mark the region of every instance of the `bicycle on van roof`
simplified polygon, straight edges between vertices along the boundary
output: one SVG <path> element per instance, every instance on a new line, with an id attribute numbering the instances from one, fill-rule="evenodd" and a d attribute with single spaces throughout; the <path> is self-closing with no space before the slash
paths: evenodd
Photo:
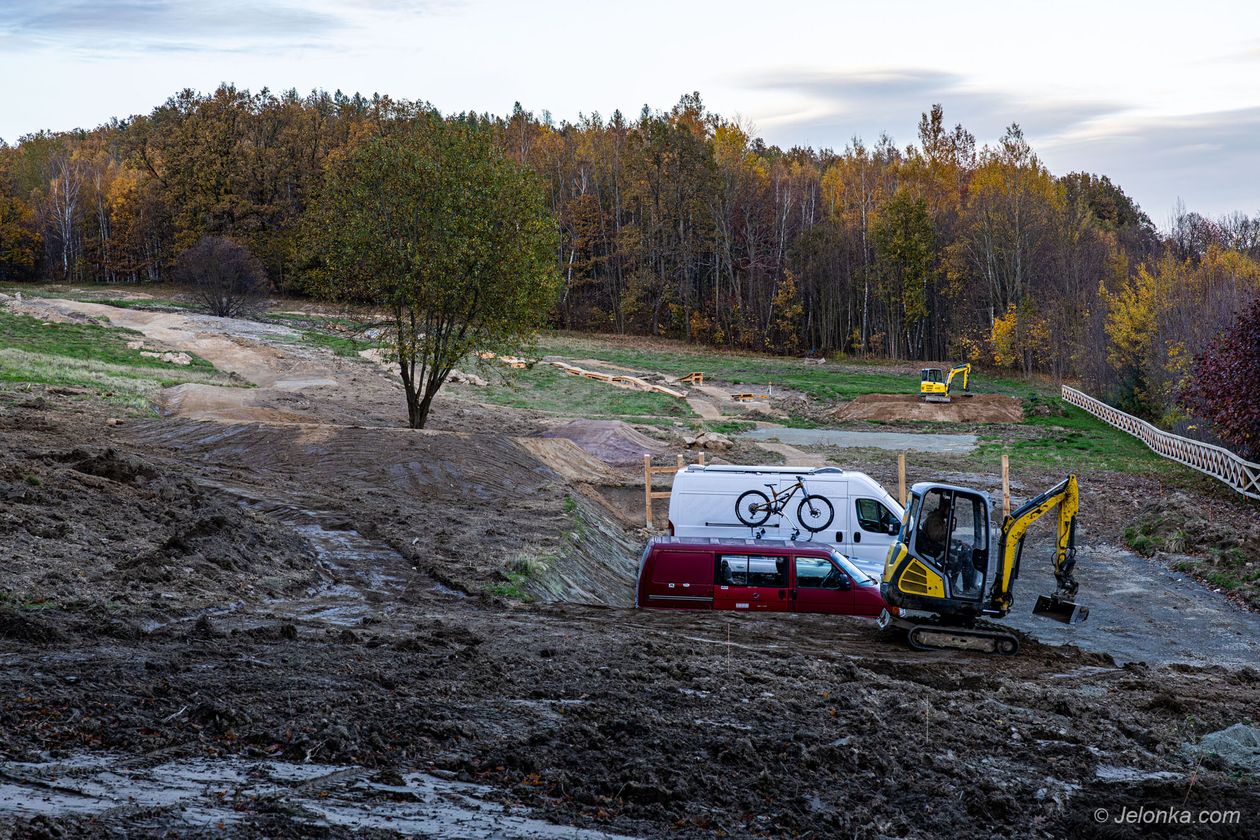
<path id="1" fill-rule="evenodd" d="M 775 484 L 769 483 L 765 485 L 772 493 L 772 497 L 759 490 L 749 490 L 740 495 L 736 502 L 736 514 L 740 522 L 752 529 L 765 524 L 772 515 L 782 515 L 791 499 L 800 491 L 804 495 L 797 507 L 797 520 L 808 532 L 815 533 L 825 530 L 834 519 L 834 507 L 826 497 L 808 492 L 802 478 L 798 476 L 795 483 L 782 490 L 775 490 Z"/>

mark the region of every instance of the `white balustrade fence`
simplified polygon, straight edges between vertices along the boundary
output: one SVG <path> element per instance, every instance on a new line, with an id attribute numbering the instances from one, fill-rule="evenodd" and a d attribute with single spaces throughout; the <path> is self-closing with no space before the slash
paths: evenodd
<path id="1" fill-rule="evenodd" d="M 1218 479 L 1249 498 L 1260 499 L 1260 464 L 1249 462 L 1221 447 L 1172 434 L 1159 429 L 1147 422 L 1116 409 L 1082 392 L 1063 385 L 1062 394 L 1064 400 L 1083 409 L 1107 423 L 1138 438 L 1156 453 Z"/>

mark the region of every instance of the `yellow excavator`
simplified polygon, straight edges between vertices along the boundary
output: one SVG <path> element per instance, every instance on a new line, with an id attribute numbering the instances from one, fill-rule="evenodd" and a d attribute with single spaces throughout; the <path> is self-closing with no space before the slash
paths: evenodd
<path id="1" fill-rule="evenodd" d="M 904 630 L 910 647 L 921 650 L 962 649 L 1012 655 L 1019 651 L 1018 637 L 985 619 L 1006 617 L 1014 603 L 1012 587 L 1019 575 L 1024 536 L 1029 526 L 1054 509 L 1058 509 L 1058 530 L 1053 564 L 1058 589 L 1051 595 L 1038 597 L 1033 613 L 1072 625 L 1088 618 L 1088 608 L 1073 602 L 1078 586 L 1073 574 L 1076 561 L 1076 517 L 1079 507 L 1079 490 L 1076 475 L 1071 476 L 1004 516 L 994 547 L 990 527 L 991 502 L 987 493 L 950 484 L 918 483 L 912 487 L 899 534 L 886 558 L 881 590 L 888 607 L 880 614 L 879 628 Z"/>
<path id="2" fill-rule="evenodd" d="M 955 378 L 961 376 L 962 380 L 962 390 L 964 396 L 972 396 L 969 392 L 969 380 L 971 372 L 970 362 L 962 365 L 955 366 L 946 372 L 939 368 L 926 368 L 921 371 L 920 393 L 925 401 L 946 403 L 950 402 Z"/>

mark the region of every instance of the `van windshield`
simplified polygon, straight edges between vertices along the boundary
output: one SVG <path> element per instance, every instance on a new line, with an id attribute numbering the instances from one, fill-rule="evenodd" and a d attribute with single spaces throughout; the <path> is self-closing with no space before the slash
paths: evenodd
<path id="1" fill-rule="evenodd" d="M 830 554 L 833 561 L 853 579 L 858 585 L 865 585 L 879 583 L 876 579 L 861 570 L 856 566 L 846 557 L 838 552 L 833 550 Z"/>

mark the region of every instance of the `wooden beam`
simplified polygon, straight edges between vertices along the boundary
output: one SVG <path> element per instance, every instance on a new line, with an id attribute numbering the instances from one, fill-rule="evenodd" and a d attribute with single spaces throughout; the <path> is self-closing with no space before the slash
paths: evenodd
<path id="1" fill-rule="evenodd" d="M 647 529 L 651 529 L 653 525 L 652 510 L 652 474 L 651 455 L 645 453 L 644 458 L 645 507 L 645 521 Z"/>
<path id="2" fill-rule="evenodd" d="M 1001 459 L 1002 474 L 1003 513 L 1004 517 L 1009 515 L 1010 511 L 1009 469 L 1009 455 L 1004 452 Z"/>
<path id="3" fill-rule="evenodd" d="M 904 509 L 907 502 L 906 475 L 906 452 L 900 452 L 898 458 L 899 499 Z"/>

